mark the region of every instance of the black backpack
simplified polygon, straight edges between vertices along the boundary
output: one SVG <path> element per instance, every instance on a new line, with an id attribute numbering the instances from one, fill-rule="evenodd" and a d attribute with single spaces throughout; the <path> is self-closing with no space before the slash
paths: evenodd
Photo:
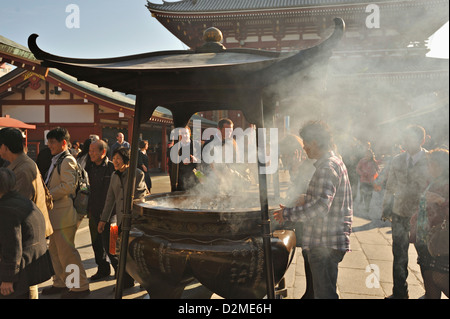
<path id="1" fill-rule="evenodd" d="M 75 196 L 72 197 L 74 207 L 79 215 L 85 216 L 88 212 L 88 203 L 90 191 L 90 187 L 88 174 L 85 169 L 80 166 L 78 162 L 76 168 L 77 172 L 77 176 Z M 67 151 L 61 155 L 56 164 L 59 175 L 60 173 L 60 167 L 63 160 L 68 156 L 73 156 Z"/>

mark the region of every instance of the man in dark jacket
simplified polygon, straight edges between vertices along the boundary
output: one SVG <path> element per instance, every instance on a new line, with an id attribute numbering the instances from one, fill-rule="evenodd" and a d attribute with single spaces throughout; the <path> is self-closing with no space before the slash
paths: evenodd
<path id="1" fill-rule="evenodd" d="M 106 157 L 107 149 L 107 144 L 103 140 L 99 140 L 90 144 L 89 155 L 91 160 L 86 166 L 86 170 L 88 174 L 90 185 L 90 195 L 88 205 L 89 229 L 90 227 L 91 240 L 96 262 L 98 266 L 97 273 L 90 278 L 91 281 L 99 280 L 110 275 L 110 266 L 106 257 L 108 255 L 112 265 L 116 271 L 118 263 L 117 257 L 109 253 L 109 247 L 110 225 L 106 225 L 104 233 L 99 234 L 97 229 L 101 214 L 103 210 L 108 189 L 110 183 L 111 175 L 114 171 L 114 164 Z"/>
<path id="2" fill-rule="evenodd" d="M 23 137 L 22 133 L 19 129 L 9 127 L 0 130 L 0 156 L 9 162 L 8 168 L 15 173 L 16 181 L 14 190 L 34 202 L 44 217 L 46 225 L 46 229 L 45 236 L 48 237 L 54 232 L 50 220 L 46 200 L 46 194 L 41 174 L 35 162 L 24 152 Z M 38 299 L 38 287 L 35 285 L 30 288 L 30 299 Z"/>
<path id="3" fill-rule="evenodd" d="M 191 140 L 191 131 L 188 125 L 187 127 L 179 129 L 179 142 L 169 148 L 169 172 L 171 175 L 171 181 L 172 191 L 186 191 L 194 187 L 199 182 L 193 170 L 197 167 L 197 160 L 194 156 L 194 141 Z"/>
<path id="4" fill-rule="evenodd" d="M 29 296 L 29 287 L 43 282 L 51 278 L 53 271 L 47 248 L 45 236 L 45 220 L 43 215 L 34 203 L 13 190 L 15 183 L 15 175 L 10 169 L 4 168 L 0 168 L 0 279 L 0 299 L 9 298 L 20 298 L 27 299 Z"/>

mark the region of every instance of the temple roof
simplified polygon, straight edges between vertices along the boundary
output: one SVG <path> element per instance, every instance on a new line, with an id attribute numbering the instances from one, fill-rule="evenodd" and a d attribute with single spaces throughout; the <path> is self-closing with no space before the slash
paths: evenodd
<path id="1" fill-rule="evenodd" d="M 380 1 L 366 0 L 248 0 L 244 1 L 240 0 L 183 0 L 175 2 L 167 2 L 163 1 L 163 4 L 155 4 L 148 0 L 147 3 L 147 7 L 151 10 L 176 13 L 192 13 L 196 12 L 200 13 L 225 12 L 230 12 L 246 10 L 252 11 L 255 10 L 264 10 L 275 9 L 277 10 L 304 7 L 327 6 L 335 6 L 353 4 L 366 4 L 378 2 Z M 385 0 L 382 2 L 402 2 L 415 1 L 415 0 Z"/>
<path id="2" fill-rule="evenodd" d="M 225 44 L 228 48 L 243 47 L 282 51 L 304 49 L 320 43 L 323 31 L 332 25 L 332 21 L 336 16 L 345 19 L 349 32 L 340 45 L 348 49 L 387 49 L 407 47 L 411 43 L 422 43 L 448 21 L 449 0 L 278 0 L 182 0 L 155 4 L 147 0 L 147 7 L 151 14 L 168 30 L 189 47 L 195 48 L 201 45 L 200 31 L 212 26 L 220 28 L 224 36 Z M 379 8 L 381 28 L 367 28 L 367 19 L 371 11 L 367 12 L 369 4 L 376 4 Z M 310 32 L 313 37 L 308 39 Z"/>
<path id="3" fill-rule="evenodd" d="M 7 54 L 13 55 L 33 62 L 38 63 L 37 59 L 34 56 L 27 47 L 21 45 L 1 35 L 0 36 L 0 52 Z"/>
<path id="4" fill-rule="evenodd" d="M 80 92 L 86 93 L 103 101 L 109 102 L 105 106 L 121 107 L 124 112 L 128 114 L 133 114 L 135 105 L 135 99 L 119 92 L 115 92 L 107 88 L 98 86 L 94 84 L 84 81 L 79 81 L 74 77 L 55 68 L 43 69 L 35 69 L 36 74 L 39 74 L 48 81 L 59 81 L 75 89 Z M 16 61 L 22 59 L 17 68 L 0 78 L 0 87 L 12 80 L 27 73 L 29 66 L 39 65 L 41 61 L 37 60 L 32 52 L 28 48 L 17 43 L 5 37 L 0 35 L 0 60 L 8 62 L 7 56 Z M 158 107 L 155 111 L 154 116 L 160 118 L 171 117 L 170 111 L 162 107 Z M 30 65 L 27 65 L 27 68 L 20 66 L 23 61 L 28 61 Z M 2 96 L 2 91 L 0 88 L 0 100 Z M 43 73 L 38 72 L 43 70 Z"/>

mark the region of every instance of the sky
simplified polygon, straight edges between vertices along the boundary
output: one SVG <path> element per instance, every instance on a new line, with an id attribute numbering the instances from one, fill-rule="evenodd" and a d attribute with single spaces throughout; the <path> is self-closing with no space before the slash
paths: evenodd
<path id="1" fill-rule="evenodd" d="M 122 56 L 156 51 L 173 50 L 183 50 L 188 48 L 168 31 L 153 17 L 145 6 L 147 0 L 8 0 L 1 0 L 0 35 L 27 47 L 28 36 L 33 33 L 38 34 L 37 44 L 42 50 L 61 56 L 83 58 L 101 58 Z M 430 38 L 431 51 L 428 56 L 449 59 L 449 28 L 448 23 Z M 162 0 L 151 0 L 155 3 L 162 3 Z M 80 19 L 74 19 L 76 14 Z"/>
<path id="2" fill-rule="evenodd" d="M 40 48 L 53 54 L 70 57 L 91 58 L 113 57 L 155 51 L 188 49 L 185 45 L 164 28 L 150 13 L 146 7 L 147 0 L 9 0 L 1 0 L 0 34 L 5 37 L 26 47 L 29 34 L 35 33 L 39 35 L 37 43 Z M 71 23 L 67 24 L 66 20 L 73 22 L 71 18 L 75 13 L 69 5 L 76 5 L 79 10 L 79 27 Z M 162 0 L 155 0 L 152 2 L 162 2 Z"/>

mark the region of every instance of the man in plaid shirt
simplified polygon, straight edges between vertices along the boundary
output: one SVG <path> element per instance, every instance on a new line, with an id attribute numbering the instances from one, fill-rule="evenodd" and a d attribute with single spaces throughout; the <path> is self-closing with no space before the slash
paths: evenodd
<path id="1" fill-rule="evenodd" d="M 338 298 L 336 291 L 336 286 L 338 270 L 338 264 L 343 258 L 346 252 L 350 250 L 350 242 L 349 238 L 351 231 L 353 208 L 351 188 L 348 177 L 346 168 L 341 158 L 333 152 L 334 146 L 332 136 L 327 125 L 320 121 L 307 123 L 300 131 L 300 136 L 303 140 L 305 150 L 309 158 L 318 160 L 314 163 L 316 170 L 308 187 L 307 193 L 300 196 L 296 207 L 290 208 L 280 205 L 281 209 L 274 213 L 274 217 L 278 222 L 289 221 L 303 221 L 302 249 L 307 251 L 307 258 L 312 274 L 312 284 L 315 298 L 320 299 Z"/>

